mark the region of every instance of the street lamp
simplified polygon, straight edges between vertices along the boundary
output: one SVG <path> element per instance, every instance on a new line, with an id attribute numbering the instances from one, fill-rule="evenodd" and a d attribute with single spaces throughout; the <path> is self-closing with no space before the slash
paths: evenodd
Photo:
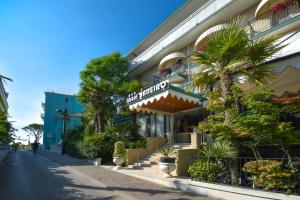
<path id="1" fill-rule="evenodd" d="M 66 132 L 67 121 L 69 118 L 68 110 L 65 108 L 64 110 L 60 109 L 56 109 L 56 112 L 60 113 L 62 115 L 63 123 L 63 131 L 62 138 L 65 136 Z"/>

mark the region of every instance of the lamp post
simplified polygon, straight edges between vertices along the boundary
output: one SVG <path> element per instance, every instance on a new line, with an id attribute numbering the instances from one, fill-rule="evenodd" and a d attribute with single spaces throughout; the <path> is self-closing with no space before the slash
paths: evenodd
<path id="1" fill-rule="evenodd" d="M 67 121 L 69 118 L 68 109 L 65 108 L 64 110 L 60 109 L 56 109 L 56 112 L 61 113 L 63 122 L 63 129 L 62 138 L 65 136 L 66 132 Z"/>
<path id="2" fill-rule="evenodd" d="M 62 115 L 63 125 L 62 141 L 62 145 L 61 154 L 64 155 L 65 153 L 65 145 L 63 140 L 66 134 L 67 126 L 66 128 L 67 124 L 67 120 L 69 119 L 68 109 L 66 107 L 64 110 L 60 109 L 56 109 L 56 112 L 60 113 Z"/>

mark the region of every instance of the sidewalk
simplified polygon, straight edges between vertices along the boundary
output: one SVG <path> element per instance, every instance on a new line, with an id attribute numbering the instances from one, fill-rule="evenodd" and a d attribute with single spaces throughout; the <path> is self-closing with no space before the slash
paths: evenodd
<path id="1" fill-rule="evenodd" d="M 124 172 L 127 170 L 121 170 L 120 172 L 109 169 L 107 169 L 112 167 L 105 167 L 93 166 L 86 161 L 74 158 L 67 156 L 63 156 L 59 154 L 54 152 L 44 151 L 39 151 L 38 153 L 43 156 L 48 158 L 60 164 L 68 166 L 81 173 L 106 185 L 112 190 L 119 191 L 133 199 L 150 200 L 157 200 L 155 199 L 164 200 L 213 200 L 213 198 L 204 197 L 197 195 L 189 194 L 181 191 L 168 188 L 161 185 L 150 182 L 145 179 L 143 181 L 137 174 L 135 178 L 133 175 L 130 176 Z M 176 184 L 176 180 L 174 178 L 173 183 Z M 163 181 L 163 179 L 160 180 Z"/>

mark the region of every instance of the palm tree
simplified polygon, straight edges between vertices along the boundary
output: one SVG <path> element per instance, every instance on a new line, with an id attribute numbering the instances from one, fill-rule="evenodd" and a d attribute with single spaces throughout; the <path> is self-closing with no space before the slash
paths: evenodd
<path id="1" fill-rule="evenodd" d="M 219 87 L 225 111 L 225 118 L 224 125 L 230 126 L 232 121 L 232 117 L 229 111 L 234 105 L 234 103 L 230 97 L 232 97 L 233 91 L 232 86 L 236 85 L 239 77 L 245 77 L 251 84 L 264 85 L 269 79 L 273 77 L 271 68 L 265 63 L 266 59 L 271 57 L 283 47 L 282 45 L 276 44 L 277 38 L 276 36 L 272 37 L 261 38 L 257 40 L 252 40 L 247 29 L 248 18 L 244 16 L 239 16 L 234 18 L 225 26 L 217 32 L 212 33 L 206 37 L 206 45 L 203 51 L 194 52 L 193 59 L 197 64 L 205 65 L 206 69 L 204 73 L 200 73 L 195 75 L 193 82 L 198 87 L 210 88 L 213 86 L 215 89 Z"/>
<path id="2" fill-rule="evenodd" d="M 210 88 L 210 96 L 214 96 L 214 100 L 221 101 L 222 106 L 222 111 L 224 111 L 224 127 L 232 128 L 233 117 L 231 111 L 231 109 L 235 107 L 234 90 L 233 86 L 237 86 L 238 78 L 243 76 L 250 84 L 254 84 L 260 86 L 265 84 L 273 76 L 271 67 L 267 66 L 266 59 L 271 57 L 283 47 L 282 45 L 276 44 L 278 37 L 271 37 L 261 38 L 257 40 L 252 40 L 247 29 L 248 19 L 244 16 L 239 16 L 232 19 L 228 24 L 218 31 L 212 33 L 205 38 L 205 46 L 203 51 L 198 51 L 193 54 L 193 60 L 197 63 L 205 66 L 206 68 L 205 72 L 196 74 L 193 81 L 194 85 L 203 88 Z M 233 185 L 237 183 L 237 161 L 235 158 L 232 162 L 231 171 L 231 177 Z"/>

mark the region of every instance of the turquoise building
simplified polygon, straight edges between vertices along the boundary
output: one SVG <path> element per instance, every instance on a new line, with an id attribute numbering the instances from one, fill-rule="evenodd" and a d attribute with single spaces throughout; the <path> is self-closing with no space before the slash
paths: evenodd
<path id="1" fill-rule="evenodd" d="M 42 105 L 44 112 L 41 116 L 44 122 L 43 145 L 45 149 L 52 150 L 59 150 L 62 139 L 63 132 L 75 127 L 81 124 L 81 117 L 84 110 L 83 104 L 79 102 L 76 95 L 63 94 L 52 92 L 45 92 L 45 101 Z"/>

